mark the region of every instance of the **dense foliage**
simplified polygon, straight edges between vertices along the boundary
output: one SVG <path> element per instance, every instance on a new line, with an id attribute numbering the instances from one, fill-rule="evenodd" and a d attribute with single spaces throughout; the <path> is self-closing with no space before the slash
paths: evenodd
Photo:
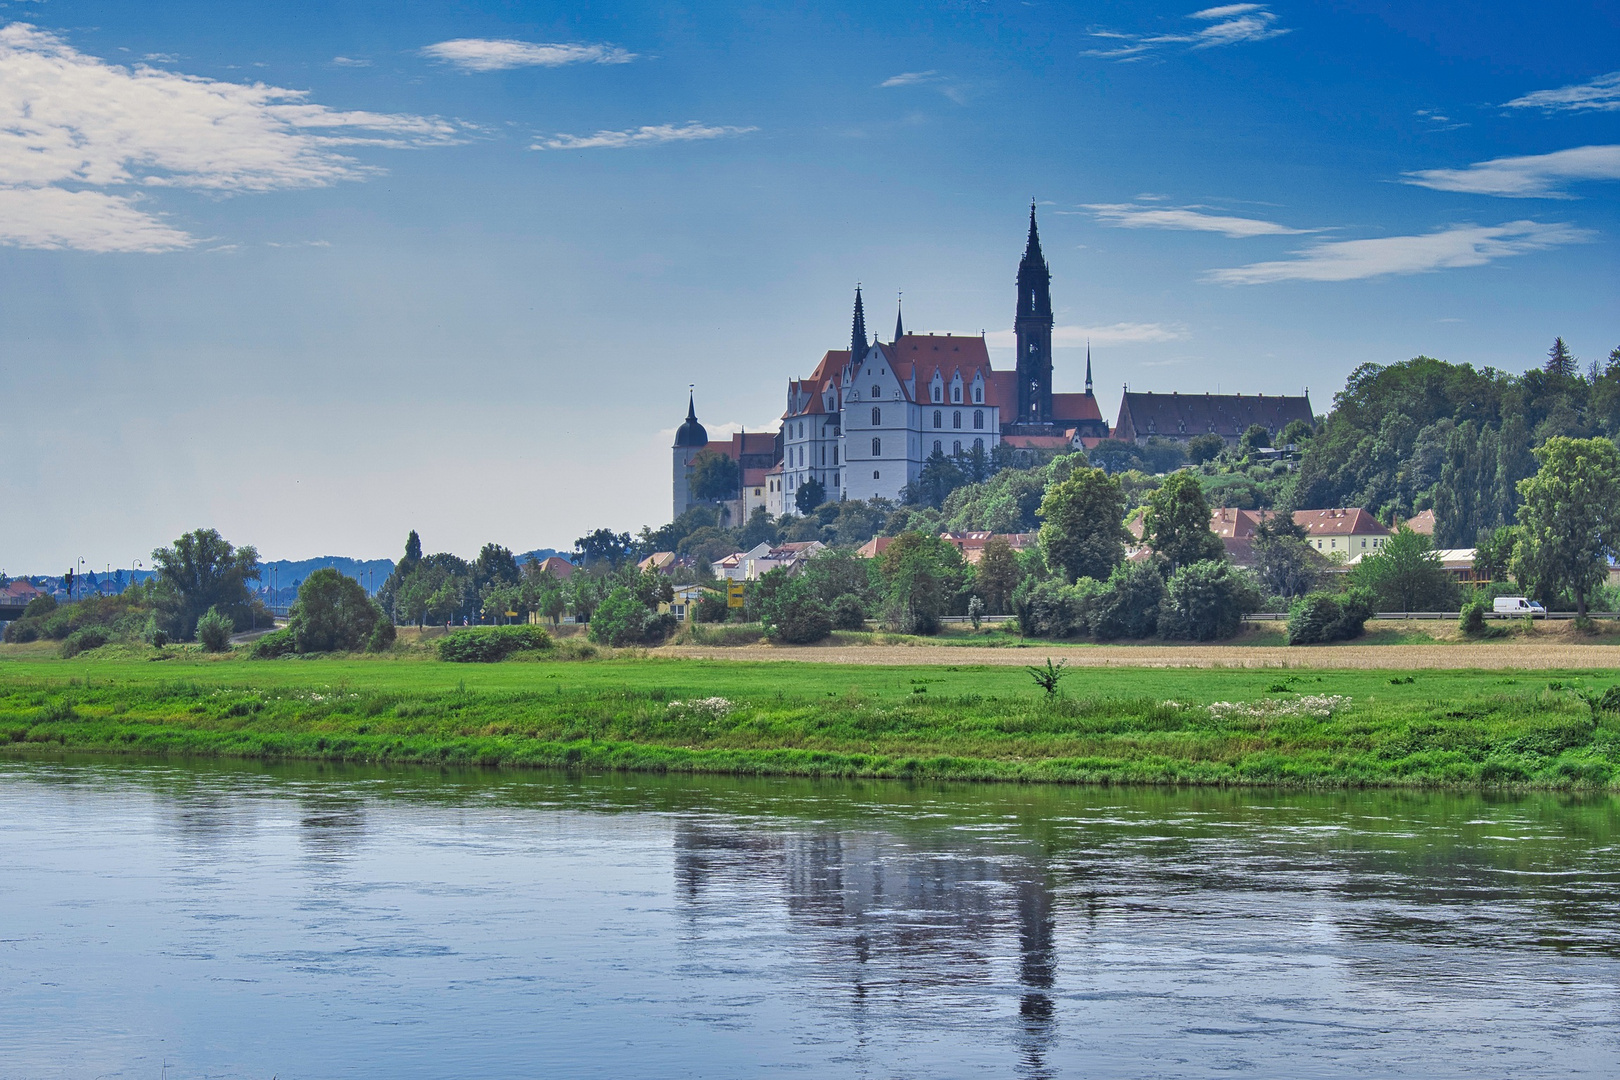
<path id="1" fill-rule="evenodd" d="M 516 653 L 544 651 L 552 647 L 552 639 L 541 627 L 526 626 L 470 627 L 453 631 L 439 640 L 437 650 L 440 659 L 451 662 L 470 663 L 489 663 L 501 661 Z"/>

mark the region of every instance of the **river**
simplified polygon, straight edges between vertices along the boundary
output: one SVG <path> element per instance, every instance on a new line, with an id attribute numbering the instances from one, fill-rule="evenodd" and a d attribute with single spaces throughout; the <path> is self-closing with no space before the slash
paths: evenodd
<path id="1" fill-rule="evenodd" d="M 0 1078 L 651 1077 L 1610 1077 L 1620 1070 L 1620 860 L 1613 798 L 1377 792 L 1331 794 L 826 782 L 125 761 L 0 759 Z"/>

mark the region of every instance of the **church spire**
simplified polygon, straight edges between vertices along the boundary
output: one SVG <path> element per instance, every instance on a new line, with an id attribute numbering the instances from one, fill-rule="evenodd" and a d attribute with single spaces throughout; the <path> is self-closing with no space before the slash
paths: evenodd
<path id="1" fill-rule="evenodd" d="M 859 362 L 864 356 L 869 346 L 864 316 L 864 311 L 860 285 L 858 283 L 856 294 L 852 327 L 851 350 L 851 362 Z"/>
<path id="2" fill-rule="evenodd" d="M 1033 199 L 1031 203 L 1028 238 L 1021 267 L 1044 268 L 1045 264 L 1040 244 L 1036 219 L 1036 204 Z"/>
<path id="3" fill-rule="evenodd" d="M 897 316 L 894 339 L 896 344 L 904 336 L 903 323 L 901 307 L 901 297 L 897 294 Z"/>
<path id="4" fill-rule="evenodd" d="M 1088 338 L 1087 346 L 1085 388 L 1086 394 L 1091 395 L 1093 392 L 1093 384 L 1091 358 L 1089 340 Z"/>

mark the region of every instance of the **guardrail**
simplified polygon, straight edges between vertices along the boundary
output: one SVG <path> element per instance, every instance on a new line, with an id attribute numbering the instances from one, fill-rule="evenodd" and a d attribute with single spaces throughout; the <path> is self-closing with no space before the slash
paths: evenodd
<path id="1" fill-rule="evenodd" d="M 1459 620 L 1462 612 L 1379 612 L 1372 615 L 1371 620 L 1385 621 Z M 1286 621 L 1289 617 L 1289 613 L 1261 612 L 1243 616 L 1244 621 L 1253 622 Z M 1533 615 L 1535 619 L 1572 620 L 1578 617 L 1576 612 L 1557 611 Z M 1500 613 L 1485 611 L 1484 618 L 1497 620 L 1520 619 L 1526 617 L 1527 613 Z M 1594 619 L 1620 619 L 1620 612 L 1603 612 L 1589 611 L 1586 617 Z"/>

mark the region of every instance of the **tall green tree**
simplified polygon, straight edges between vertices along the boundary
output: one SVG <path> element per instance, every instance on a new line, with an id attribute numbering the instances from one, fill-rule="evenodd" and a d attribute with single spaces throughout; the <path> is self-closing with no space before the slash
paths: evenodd
<path id="1" fill-rule="evenodd" d="M 1144 522 L 1146 538 L 1154 551 L 1166 560 L 1172 570 L 1192 563 L 1225 557 L 1224 544 L 1210 529 L 1211 512 L 1195 472 L 1181 471 L 1170 475 L 1149 498 Z"/>
<path id="2" fill-rule="evenodd" d="M 599 528 L 575 541 L 576 560 L 582 567 L 593 568 L 604 563 L 615 570 L 629 559 L 636 549 L 636 543 L 629 533 L 615 533 L 605 528 Z"/>
<path id="3" fill-rule="evenodd" d="M 801 515 L 807 515 L 814 511 L 826 502 L 826 489 L 820 480 L 813 477 L 798 487 L 795 493 L 795 507 Z"/>
<path id="4" fill-rule="evenodd" d="M 1429 537 L 1402 526 L 1384 542 L 1377 554 L 1362 557 L 1354 572 L 1355 583 L 1369 590 L 1379 611 L 1419 611 L 1452 610 L 1456 601 L 1457 585 L 1442 565 Z"/>
<path id="5" fill-rule="evenodd" d="M 935 535 L 911 532 L 899 535 L 880 557 L 879 564 L 886 591 L 885 623 L 891 629 L 907 633 L 931 634 L 937 630 L 939 617 L 946 614 L 962 583 L 962 563 L 956 548 Z"/>
<path id="6" fill-rule="evenodd" d="M 1515 576 L 1545 599 L 1567 593 L 1573 596 L 1579 617 L 1585 618 L 1589 596 L 1607 578 L 1607 567 L 1620 545 L 1620 450 L 1608 439 L 1552 438 L 1535 452 L 1540 467 L 1535 475 L 1520 482 L 1519 488 L 1524 500 L 1519 513 L 1521 536 L 1514 558 Z"/>
<path id="7" fill-rule="evenodd" d="M 1578 374 L 1578 361 L 1559 336 L 1548 350 L 1548 358 L 1543 370 L 1550 376 L 1561 379 L 1574 379 Z"/>
<path id="8" fill-rule="evenodd" d="M 1001 615 L 1007 612 L 1010 599 L 1020 580 L 1020 569 L 1016 553 L 1004 536 L 993 536 L 986 541 L 975 569 L 975 590 L 985 601 L 991 614 Z"/>
<path id="9" fill-rule="evenodd" d="M 289 628 L 292 634 L 295 652 L 304 653 L 360 650 L 370 642 L 377 625 L 385 616 L 357 581 L 331 568 L 314 570 L 300 587 L 297 599 L 291 609 Z"/>
<path id="10" fill-rule="evenodd" d="M 694 457 L 692 464 L 691 490 L 694 498 L 707 502 L 719 502 L 734 498 L 740 489 L 741 473 L 737 462 L 728 456 L 705 448 Z"/>
<path id="11" fill-rule="evenodd" d="M 483 546 L 473 566 L 474 587 L 481 592 L 491 585 L 515 585 L 520 582 L 522 576 L 513 553 L 502 545 L 488 543 Z"/>
<path id="12" fill-rule="evenodd" d="M 902 493 L 902 501 L 908 504 L 940 508 L 954 491 L 968 483 L 969 479 L 960 466 L 960 461 L 946 456 L 941 450 L 935 450 L 925 460 L 916 480 L 906 486 Z"/>
<path id="13" fill-rule="evenodd" d="M 253 546 L 234 547 L 214 529 L 198 529 L 177 539 L 171 546 L 154 550 L 152 556 L 161 587 L 172 597 L 174 608 L 172 629 L 177 639 L 188 640 L 194 635 L 198 618 L 211 608 L 217 607 L 239 629 L 247 629 L 252 598 L 246 583 L 259 578 L 258 553 Z"/>
<path id="14" fill-rule="evenodd" d="M 1039 531 L 1040 546 L 1048 565 L 1072 579 L 1083 577 L 1105 579 L 1124 559 L 1124 543 L 1129 535 L 1124 528 L 1125 500 L 1119 480 L 1098 468 L 1082 467 L 1076 469 L 1065 479 L 1049 487 L 1037 513 L 1044 520 Z"/>

